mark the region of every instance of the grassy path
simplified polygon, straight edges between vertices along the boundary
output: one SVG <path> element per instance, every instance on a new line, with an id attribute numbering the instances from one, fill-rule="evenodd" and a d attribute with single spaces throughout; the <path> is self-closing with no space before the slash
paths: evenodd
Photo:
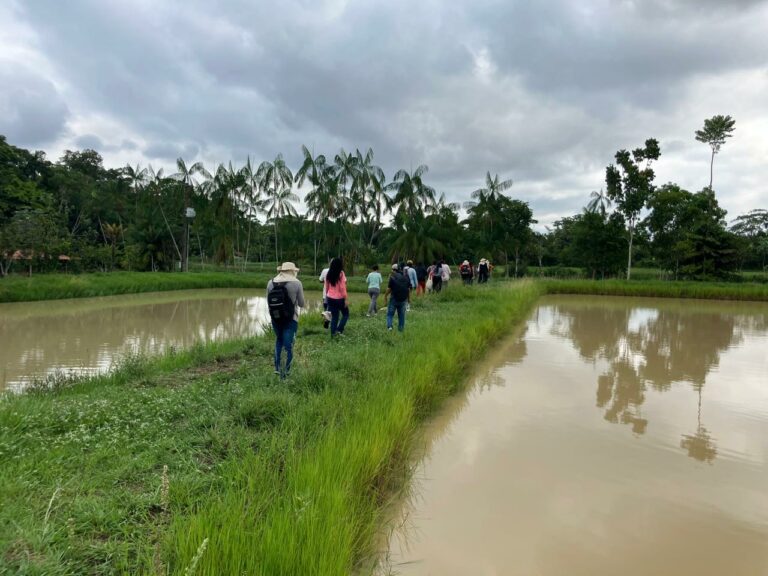
<path id="1" fill-rule="evenodd" d="M 271 374 L 271 337 L 216 344 L 153 360 L 133 361 L 111 376 L 96 378 L 58 390 L 5 398 L 0 403 L 0 572 L 31 574 L 182 574 L 195 564 L 197 574 L 348 574 L 370 555 L 382 523 L 382 510 L 405 480 L 413 436 L 420 422 L 463 384 L 467 368 L 514 323 L 523 319 L 542 291 L 538 283 L 514 283 L 470 290 L 450 289 L 438 296 L 416 302 L 404 334 L 385 332 L 383 318 L 365 319 L 362 306 L 355 310 L 345 338 L 332 343 L 316 319 L 303 319 L 297 342 L 294 375 L 282 383 Z"/>

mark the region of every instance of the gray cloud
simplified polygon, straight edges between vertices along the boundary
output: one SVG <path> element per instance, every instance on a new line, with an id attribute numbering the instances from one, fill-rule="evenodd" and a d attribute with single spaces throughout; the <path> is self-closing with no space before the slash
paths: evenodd
<path id="1" fill-rule="evenodd" d="M 0 134 L 6 135 L 11 142 L 20 145 L 34 147 L 48 143 L 55 139 L 63 132 L 69 112 L 66 104 L 54 85 L 48 80 L 22 64 L 18 63 L 0 61 Z"/>
<path id="2" fill-rule="evenodd" d="M 215 5 L 198 0 L 183 3 L 19 2 L 9 25 L 23 24 L 34 34 L 18 41 L 49 63 L 67 87 L 65 100 L 51 84 L 16 72 L 16 85 L 25 92 L 0 95 L 0 110 L 11 107 L 21 119 L 20 93 L 41 94 L 24 119 L 0 125 L 18 144 L 32 141 L 64 146 L 102 143 L 109 159 L 171 163 L 179 155 L 209 162 L 271 158 L 281 151 L 295 166 L 301 143 L 332 157 L 339 148 L 374 148 L 376 158 L 391 176 L 397 168 L 429 164 L 431 181 L 455 201 L 481 185 L 486 169 L 516 181 L 513 192 L 547 215 L 577 211 L 591 191 L 601 186 L 604 168 L 617 149 L 641 144 L 648 136 L 662 139 L 661 175 L 698 190 L 706 161 L 692 133 L 708 114 L 732 113 L 737 116 L 737 135 L 716 162 L 716 188 L 731 209 L 749 208 L 748 201 L 768 205 L 766 193 L 756 187 L 768 175 L 761 151 L 768 148 L 764 130 L 768 115 L 759 103 L 768 52 L 766 3 L 752 0 L 726 3 L 693 0 L 378 2 L 288 0 L 280 3 L 229 0 Z M 62 143 L 64 124 L 69 118 L 70 140 Z M 729 91 L 727 83 L 738 77 L 740 84 Z"/>

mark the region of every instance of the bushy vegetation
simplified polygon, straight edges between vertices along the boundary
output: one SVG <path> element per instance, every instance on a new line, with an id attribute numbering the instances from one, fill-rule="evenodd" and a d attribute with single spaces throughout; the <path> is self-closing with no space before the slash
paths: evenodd
<path id="1" fill-rule="evenodd" d="M 290 380 L 275 379 L 270 368 L 273 343 L 269 336 L 246 341 L 214 344 L 158 359 L 130 361 L 114 374 L 2 399 L 0 408 L 0 565 L 14 574 L 182 574 L 195 564 L 197 574 L 347 574 L 357 567 L 365 574 L 371 567 L 359 564 L 374 552 L 386 504 L 407 479 L 409 455 L 417 425 L 464 382 L 467 368 L 493 341 L 525 316 L 541 291 L 536 283 L 503 284 L 470 290 L 457 286 L 414 303 L 405 334 L 384 332 L 382 320 L 364 318 L 364 305 L 358 305 L 343 341 L 330 341 L 317 318 L 303 318 L 296 346 L 296 363 Z"/>
<path id="2" fill-rule="evenodd" d="M 605 191 L 595 192 L 582 213 L 558 220 L 546 233 L 532 231 L 536 219 L 527 203 L 507 195 L 513 184 L 487 172 L 484 185 L 470 194 L 471 199 L 460 208 L 428 183 L 428 166 L 396 171 L 390 179 L 374 161 L 373 151 L 340 152 L 331 158 L 302 148 L 303 162 L 293 172 L 281 155 L 257 165 L 248 159 L 244 165 L 221 164 L 210 171 L 200 162 L 189 164 L 180 157 L 172 173 L 150 167 L 106 168 L 95 150 L 67 151 L 58 162 L 50 162 L 42 151 L 33 152 L 11 145 L 0 135 L 0 275 L 54 271 L 167 271 L 214 265 L 245 271 L 251 262 L 292 260 L 308 263 L 315 274 L 331 256 L 344 255 L 349 271 L 370 264 L 409 258 L 426 262 L 439 257 L 451 263 L 488 257 L 510 275 L 519 276 L 532 267 L 576 267 L 591 278 L 630 277 L 633 264 L 663 270 L 666 277 L 677 279 L 731 279 L 738 270 L 765 270 L 768 253 L 768 211 L 760 207 L 732 220 L 730 229 L 711 184 L 714 157 L 735 128 L 731 117 L 713 117 L 695 136 L 712 147 L 709 186 L 693 194 L 672 183 L 656 187 L 652 165 L 661 155 L 661 146 L 652 138 L 633 151 L 619 150 L 606 170 Z M 302 208 L 297 189 L 304 191 Z"/>

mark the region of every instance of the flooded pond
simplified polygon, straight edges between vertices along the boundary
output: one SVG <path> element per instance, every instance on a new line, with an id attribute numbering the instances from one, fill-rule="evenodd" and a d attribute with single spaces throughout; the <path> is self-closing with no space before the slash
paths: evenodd
<path id="1" fill-rule="evenodd" d="M 487 357 L 471 389 L 428 425 L 424 457 L 417 469 L 410 498 L 391 537 L 385 573 L 412 575 L 630 576 L 637 575 L 755 576 L 768 574 L 768 306 L 762 304 L 555 296 L 542 299 L 524 326 Z"/>
<path id="2" fill-rule="evenodd" d="M 237 338 L 261 334 L 268 315 L 264 290 L 213 289 L 125 295 L 82 299 L 0 304 L 0 389 L 21 389 L 34 378 L 42 378 L 52 374 L 93 374 L 107 371 L 119 360 L 130 354 L 156 354 L 174 348 L 185 348 L 195 343 Z"/>

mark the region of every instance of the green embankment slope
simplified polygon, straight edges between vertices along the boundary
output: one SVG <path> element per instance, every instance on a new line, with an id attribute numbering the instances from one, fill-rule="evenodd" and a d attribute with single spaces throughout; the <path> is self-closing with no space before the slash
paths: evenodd
<path id="1" fill-rule="evenodd" d="M 53 390 L 7 398 L 0 403 L 0 565 L 12 573 L 63 574 L 182 573 L 197 561 L 197 574 L 348 574 L 362 558 L 369 558 L 381 526 L 383 509 L 407 478 L 410 451 L 420 422 L 465 382 L 466 369 L 498 338 L 526 316 L 542 290 L 536 283 L 516 283 L 471 290 L 453 289 L 414 304 L 405 334 L 385 332 L 383 317 L 365 319 L 362 306 L 355 310 L 345 338 L 331 343 L 318 318 L 303 318 L 296 346 L 296 366 L 289 380 L 280 382 L 271 373 L 272 338 L 267 337 L 207 346 L 159 359 L 131 362 L 116 373 Z"/>

